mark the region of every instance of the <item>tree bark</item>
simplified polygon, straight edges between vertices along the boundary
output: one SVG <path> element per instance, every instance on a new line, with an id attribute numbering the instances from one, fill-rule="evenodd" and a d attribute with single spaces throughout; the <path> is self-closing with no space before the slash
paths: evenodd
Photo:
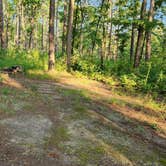
<path id="1" fill-rule="evenodd" d="M 112 57 L 111 49 L 112 41 L 112 28 L 113 24 L 112 26 L 112 21 L 110 21 L 110 25 L 109 29 L 110 27 L 109 32 L 109 37 L 108 50 L 108 55 L 106 56 L 111 57 Z M 112 0 L 109 0 L 110 6 L 110 12 L 109 16 L 110 14 L 110 19 L 112 19 L 113 15 L 113 4 Z"/>
<path id="2" fill-rule="evenodd" d="M 133 22 L 132 25 L 132 29 L 131 38 L 130 51 L 130 62 L 132 62 L 134 54 L 134 50 L 135 40 L 135 26 Z"/>
<path id="3" fill-rule="evenodd" d="M 135 57 L 134 61 L 134 65 L 135 69 L 137 67 L 139 67 L 141 54 L 141 49 L 143 42 L 144 27 L 141 25 L 139 25 L 138 32 L 137 44 L 136 49 Z M 141 13 L 140 20 L 143 20 L 145 16 L 146 10 L 146 8 L 147 0 L 143 0 L 141 9 Z"/>
<path id="4" fill-rule="evenodd" d="M 68 20 L 68 25 L 67 40 L 67 71 L 70 72 L 71 70 L 71 61 L 72 45 L 73 29 L 73 24 L 74 8 L 74 0 L 70 0 L 69 5 Z"/>
<path id="5" fill-rule="evenodd" d="M 44 17 L 42 17 L 42 21 L 41 25 L 42 23 L 41 28 L 41 49 L 43 52 L 44 48 Z"/>
<path id="6" fill-rule="evenodd" d="M 76 8 L 74 15 L 75 17 L 74 18 L 73 25 L 74 23 L 73 28 L 73 34 L 72 47 L 72 55 L 75 47 L 75 39 L 77 31 L 77 22 L 79 15 L 78 17 L 79 7 L 79 1 L 77 1 Z"/>
<path id="7" fill-rule="evenodd" d="M 103 36 L 102 43 L 101 55 L 100 60 L 100 69 L 103 70 L 104 70 L 104 60 L 106 53 L 106 30 L 104 22 L 103 24 L 103 32 L 102 36 L 103 34 L 102 38 Z"/>
<path id="8" fill-rule="evenodd" d="M 62 43 L 62 55 L 64 55 L 66 51 L 66 42 L 67 28 L 67 4 L 66 0 L 64 0 L 64 14 L 63 27 Z"/>
<path id="9" fill-rule="evenodd" d="M 17 22 L 18 20 L 17 25 L 17 45 L 19 48 L 21 41 L 21 15 L 20 11 L 21 13 L 20 7 L 19 5 L 18 9 Z"/>
<path id="10" fill-rule="evenodd" d="M 83 32 L 83 28 L 84 18 L 85 20 L 84 15 L 84 9 L 83 11 L 85 4 L 86 6 L 86 1 L 84 0 L 84 2 L 80 2 L 81 14 L 81 18 L 80 31 L 80 45 L 79 50 L 81 55 L 83 55 L 83 38 L 84 40 Z"/>
<path id="11" fill-rule="evenodd" d="M 7 17 L 6 26 L 6 48 L 8 48 L 9 35 L 9 21 Z"/>
<path id="12" fill-rule="evenodd" d="M 31 21 L 31 28 L 29 36 L 29 49 L 32 49 L 33 47 L 33 36 L 35 27 L 34 24 L 34 18 L 32 18 Z"/>
<path id="13" fill-rule="evenodd" d="M 59 0 L 57 0 L 56 5 L 56 18 L 54 19 L 56 19 L 55 23 L 56 21 L 55 25 L 56 23 L 55 36 L 55 54 L 58 54 L 59 50 L 58 52 L 59 48 L 58 37 L 58 24 L 59 20 L 58 22 L 59 16 L 58 10 L 59 6 Z"/>
<path id="14" fill-rule="evenodd" d="M 116 32 L 116 51 L 114 57 L 115 62 L 119 56 L 119 34 L 120 30 L 119 27 L 120 29 L 119 25 L 120 24 L 118 24 Z"/>
<path id="15" fill-rule="evenodd" d="M 150 59 L 151 55 L 151 26 L 148 31 L 146 33 L 146 47 L 145 60 L 148 61 Z M 149 23 L 152 23 L 154 14 L 155 1 L 153 0 L 151 0 L 150 3 L 150 7 L 148 19 Z"/>
<path id="16" fill-rule="evenodd" d="M 142 59 L 144 55 L 144 51 L 145 49 L 144 50 L 146 39 L 146 35 L 148 34 L 145 33 L 143 38 L 142 49 L 141 47 L 141 52 L 140 61 Z"/>
<path id="17" fill-rule="evenodd" d="M 49 54 L 48 69 L 49 71 L 54 70 L 55 64 L 55 56 L 54 54 L 55 50 L 54 45 L 55 47 L 54 42 L 54 27 L 55 11 L 55 0 L 50 0 L 50 4 L 49 17 Z"/>
<path id="18" fill-rule="evenodd" d="M 4 1 L 0 0 L 0 47 L 2 50 L 5 46 L 4 39 L 4 22 L 3 9 L 3 2 Z"/>

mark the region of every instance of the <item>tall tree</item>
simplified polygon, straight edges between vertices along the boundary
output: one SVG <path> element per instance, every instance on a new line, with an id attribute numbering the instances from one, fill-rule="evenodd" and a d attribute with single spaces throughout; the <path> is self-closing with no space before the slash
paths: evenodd
<path id="1" fill-rule="evenodd" d="M 56 40 L 55 45 L 55 52 L 57 55 L 59 47 L 58 39 L 59 35 L 59 30 L 58 32 L 59 28 L 58 30 L 59 24 L 59 12 L 58 14 L 59 10 L 58 11 L 59 7 L 59 0 L 56 0 L 56 12 L 55 16 L 56 14 L 55 22 L 56 26 L 55 31 L 55 42 Z"/>
<path id="2" fill-rule="evenodd" d="M 132 23 L 132 27 L 131 38 L 130 51 L 130 60 L 132 63 L 134 53 L 134 49 L 135 39 L 135 27 L 134 23 Z"/>
<path id="3" fill-rule="evenodd" d="M 21 16 L 22 6 L 22 2 L 19 0 L 17 6 L 17 22 L 16 26 L 17 24 L 16 30 L 17 28 L 17 37 L 16 42 L 17 46 L 20 46 L 21 38 L 21 29 L 22 23 Z"/>
<path id="4" fill-rule="evenodd" d="M 145 59 L 148 60 L 150 59 L 151 55 L 151 33 L 152 27 L 150 24 L 146 33 L 146 48 Z M 148 17 L 148 22 L 151 23 L 152 23 L 154 15 L 154 12 L 155 2 L 156 1 L 152 0 L 150 2 L 150 7 Z"/>
<path id="5" fill-rule="evenodd" d="M 112 52 L 111 48 L 112 42 L 112 31 L 113 27 L 111 19 L 112 19 L 113 15 L 113 4 L 112 0 L 109 0 L 110 7 L 109 10 L 110 23 L 109 24 L 109 37 L 108 50 L 108 57 L 112 57 Z"/>
<path id="6" fill-rule="evenodd" d="M 0 47 L 3 48 L 4 48 L 4 22 L 3 17 L 4 19 L 3 12 L 3 2 L 4 1 L 0 0 Z"/>
<path id="7" fill-rule="evenodd" d="M 66 41 L 67 27 L 67 4 L 66 0 L 64 0 L 64 14 L 63 18 L 64 16 L 63 21 L 63 28 L 62 41 L 62 55 L 63 53 L 63 56 L 66 51 Z"/>
<path id="8" fill-rule="evenodd" d="M 92 54 L 93 54 L 96 43 L 96 37 L 98 33 L 99 28 L 102 17 L 102 14 L 100 14 L 98 18 L 98 23 L 97 21 L 96 28 L 94 38 L 92 41 Z M 102 0 L 100 9 L 100 13 L 102 13 L 105 1 L 106 0 Z"/>
<path id="9" fill-rule="evenodd" d="M 74 9 L 74 2 L 75 2 L 74 0 L 70 0 L 69 5 L 68 19 L 68 23 L 67 38 L 67 71 L 70 72 L 71 70 L 71 59 L 72 47 L 72 43 L 73 29 L 73 25 Z"/>
<path id="10" fill-rule="evenodd" d="M 55 50 L 54 45 L 55 47 L 54 40 L 54 27 L 55 11 L 55 0 L 50 0 L 50 4 L 49 17 L 49 57 L 48 68 L 49 72 L 50 70 L 54 70 L 55 62 L 55 57 L 54 52 L 55 54 Z"/>
<path id="11" fill-rule="evenodd" d="M 145 27 L 141 24 L 143 23 L 141 22 L 139 26 L 138 29 L 138 34 L 137 43 L 135 57 L 134 62 L 134 66 L 135 68 L 139 66 L 140 62 L 141 52 L 141 48 L 143 44 L 144 28 Z M 145 21 L 144 20 L 146 12 L 146 10 L 147 0 L 143 0 L 142 3 L 140 18 L 141 21 Z"/>

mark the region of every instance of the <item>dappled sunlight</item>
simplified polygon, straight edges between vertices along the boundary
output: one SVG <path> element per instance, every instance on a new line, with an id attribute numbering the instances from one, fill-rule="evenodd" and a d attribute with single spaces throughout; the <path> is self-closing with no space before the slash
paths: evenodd
<path id="1" fill-rule="evenodd" d="M 135 163 L 132 163 L 129 158 L 119 151 L 114 147 L 110 144 L 105 143 L 102 139 L 97 138 L 96 134 L 85 128 L 86 124 L 83 124 L 86 122 L 80 121 L 76 121 L 71 124 L 69 124 L 68 130 L 69 128 L 69 133 L 73 135 L 71 136 L 74 136 L 76 140 L 72 140 L 75 141 L 79 143 L 79 141 L 77 140 L 84 139 L 88 142 L 89 141 L 94 142 L 94 146 L 96 142 L 100 147 L 102 147 L 103 148 L 106 154 L 111 159 L 116 163 L 114 164 L 127 165 L 131 166 Z M 88 123 L 87 121 L 86 123 Z M 78 127 L 79 125 L 79 129 Z"/>
<path id="2" fill-rule="evenodd" d="M 10 75 L 7 74 L 2 74 L 0 75 L 2 79 L 2 83 L 5 85 L 13 87 L 19 89 L 24 90 L 25 88 L 21 85 L 23 84 L 21 84 L 14 79 L 8 76 Z"/>
<path id="3" fill-rule="evenodd" d="M 152 123 L 154 122 L 159 123 L 160 127 L 165 129 L 164 124 L 164 115 L 165 111 L 160 108 L 153 109 L 153 105 L 148 105 L 148 100 L 147 102 L 146 98 L 141 98 L 129 96 L 121 95 L 121 96 L 117 94 L 113 91 L 109 90 L 107 86 L 103 84 L 96 81 L 91 80 L 83 78 L 77 78 L 73 75 L 66 72 L 57 72 L 59 71 L 49 72 L 44 73 L 41 71 L 30 71 L 31 77 L 37 78 L 39 77 L 45 79 L 45 77 L 49 77 L 49 79 L 53 80 L 55 84 L 65 88 L 89 91 L 88 96 L 95 100 L 102 101 L 106 104 L 110 102 L 111 102 L 110 106 L 113 106 L 114 102 L 117 103 L 114 107 L 116 106 L 118 111 L 122 112 L 126 115 L 131 116 L 142 121 L 145 121 L 151 124 Z M 141 110 L 137 111 L 135 107 L 137 107 Z"/>
<path id="4" fill-rule="evenodd" d="M 95 151 L 97 157 L 100 153 L 100 149 L 104 149 L 104 151 L 109 161 L 120 161 L 117 163 L 124 165 L 127 163 L 132 166 L 139 161 L 141 156 L 141 161 L 148 159 L 149 156 L 158 156 L 157 149 L 161 148 L 160 152 L 163 154 L 166 140 L 164 133 L 149 127 L 152 124 L 156 123 L 158 128 L 165 130 L 165 127 L 158 124 L 163 122 L 161 121 L 157 121 L 161 119 L 154 116 L 150 120 L 150 116 L 141 111 L 139 112 L 125 105 L 118 103 L 119 100 L 111 102 L 109 94 L 94 92 L 94 88 L 99 89 L 109 91 L 103 84 L 86 79 L 78 79 L 80 81 L 73 81 L 77 79 L 73 75 L 64 72 L 62 73 L 50 72 L 46 74 L 53 79 L 42 77 L 43 73 L 41 72 L 35 74 L 42 74 L 35 77 L 35 76 L 31 79 L 21 76 L 15 77 L 15 81 L 29 89 L 26 93 L 31 93 L 25 98 L 28 100 L 28 104 L 24 103 L 24 107 L 19 106 L 19 110 L 28 111 L 32 116 L 38 112 L 42 115 L 50 118 L 55 124 L 58 118 L 58 123 L 69 132 L 69 141 L 60 143 L 61 139 L 53 140 L 60 137 L 59 134 L 63 136 L 65 131 L 61 131 L 58 135 L 53 135 L 51 139 L 51 148 L 55 142 L 57 147 L 59 145 L 63 146 L 62 150 L 69 147 L 74 146 L 70 152 L 74 157 L 75 153 L 79 159 L 79 153 L 85 160 L 87 156 L 86 152 L 88 151 L 88 156 L 93 155 L 93 151 Z M 156 146 L 154 150 L 149 150 L 147 149 L 152 146 Z M 134 157 L 130 156 L 136 149 L 137 151 Z M 8 108 L 14 108 L 10 101 Z M 18 115 L 20 111 L 16 111 Z M 77 124 L 81 122 L 81 126 Z M 14 97 L 15 102 L 18 102 Z M 30 94 L 31 99 L 28 98 Z M 58 126 L 56 123 L 54 127 Z M 99 146 L 99 152 L 97 150 Z"/>
<path id="5" fill-rule="evenodd" d="M 146 97 L 126 96 L 125 94 L 121 95 L 119 95 L 114 91 L 109 90 L 110 87 L 102 83 L 92 80 L 84 78 L 78 78 L 73 75 L 70 74 L 65 72 L 55 72 L 53 76 L 51 73 L 50 77 L 63 84 L 65 84 L 71 87 L 74 87 L 78 89 L 82 89 L 87 90 L 93 93 L 95 93 L 102 96 L 103 97 L 107 99 L 110 98 L 112 98 L 126 102 L 126 103 L 135 104 L 139 106 L 141 106 L 148 109 L 152 109 L 153 111 L 157 111 L 155 110 L 159 109 L 156 104 L 156 108 L 154 108 L 154 104 L 150 103 Z"/>
<path id="6" fill-rule="evenodd" d="M 136 120 L 141 122 L 144 123 L 144 122 L 152 126 L 153 125 L 157 124 L 157 126 L 165 135 L 164 137 L 166 138 L 166 124 L 165 120 L 160 120 L 160 118 L 158 118 L 145 114 L 144 113 L 140 111 L 141 112 L 136 111 L 133 109 L 121 106 L 116 105 L 114 104 L 115 105 L 110 105 L 110 108 L 117 111 L 118 112 L 122 113 L 123 115 Z"/>

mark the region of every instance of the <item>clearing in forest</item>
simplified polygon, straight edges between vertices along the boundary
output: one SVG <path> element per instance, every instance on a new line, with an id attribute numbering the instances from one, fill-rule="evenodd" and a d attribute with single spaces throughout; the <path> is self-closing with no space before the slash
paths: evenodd
<path id="1" fill-rule="evenodd" d="M 114 93 L 101 83 L 85 79 L 76 78 L 68 74 L 59 74 L 55 81 L 49 81 L 32 79 L 21 76 L 11 78 L 7 76 L 4 79 L 4 83 L 0 85 L 0 166 L 40 166 L 112 166 L 124 166 L 128 165 L 132 166 L 155 165 L 166 165 L 166 127 L 165 122 L 166 116 L 166 112 L 160 109 L 158 110 L 154 109 L 142 99 L 121 95 L 121 96 Z"/>

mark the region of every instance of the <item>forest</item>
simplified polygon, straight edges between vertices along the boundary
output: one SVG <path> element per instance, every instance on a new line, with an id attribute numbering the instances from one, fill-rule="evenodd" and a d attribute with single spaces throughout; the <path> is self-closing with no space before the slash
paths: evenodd
<path id="1" fill-rule="evenodd" d="M 166 166 L 166 0 L 0 0 L 0 166 L 47 166 L 133 166 L 161 166 Z"/>

